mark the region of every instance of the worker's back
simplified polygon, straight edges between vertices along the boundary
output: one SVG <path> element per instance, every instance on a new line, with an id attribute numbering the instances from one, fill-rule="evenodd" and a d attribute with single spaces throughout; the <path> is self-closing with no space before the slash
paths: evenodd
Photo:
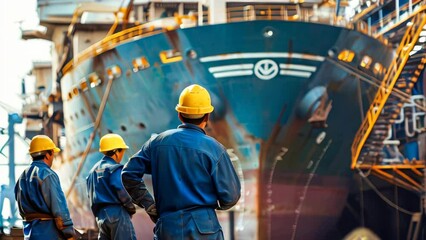
<path id="1" fill-rule="evenodd" d="M 237 201 L 239 196 L 229 196 L 225 193 L 217 192 L 217 189 L 221 189 L 220 185 L 224 183 L 228 178 L 233 177 L 231 172 L 217 172 L 218 163 L 227 153 L 223 146 L 211 137 L 207 136 L 201 128 L 191 124 L 185 124 L 176 129 L 167 131 L 159 135 L 155 138 L 151 140 L 149 156 L 151 160 L 153 181 L 157 209 L 161 216 L 171 212 L 199 207 L 207 207 L 216 208 L 218 198 L 227 202 Z"/>

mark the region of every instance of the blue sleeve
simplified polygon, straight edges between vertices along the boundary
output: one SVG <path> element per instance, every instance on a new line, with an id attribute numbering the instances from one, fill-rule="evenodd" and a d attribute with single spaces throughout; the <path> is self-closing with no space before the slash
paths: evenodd
<path id="1" fill-rule="evenodd" d="M 41 189 L 44 199 L 52 214 L 55 218 L 56 224 L 59 230 L 63 232 L 65 236 L 68 236 L 75 231 L 73 229 L 73 224 L 67 205 L 66 199 L 64 194 L 61 188 L 59 179 L 57 175 L 53 173 L 46 177 L 41 184 Z"/>
<path id="2" fill-rule="evenodd" d="M 219 204 L 218 210 L 226 210 L 234 206 L 238 201 L 240 197 L 241 193 L 241 187 L 239 179 L 236 173 L 228 154 L 224 151 L 221 156 L 217 164 L 215 171 L 213 171 L 212 178 L 214 183 L 216 187 Z"/>
<path id="3" fill-rule="evenodd" d="M 110 179 L 110 185 L 117 194 L 117 196 L 120 201 L 125 208 L 129 211 L 135 211 L 135 207 L 132 202 L 132 199 L 125 189 L 122 183 L 121 176 L 122 171 L 122 167 L 118 168 L 112 172 Z"/>
<path id="4" fill-rule="evenodd" d="M 141 207 L 147 209 L 155 203 L 153 197 L 149 192 L 143 179 L 145 173 L 151 174 L 151 166 L 149 161 L 147 152 L 149 152 L 148 143 L 146 143 L 142 146 L 141 150 L 131 157 L 124 167 L 122 171 L 122 181 L 125 188 L 132 198 L 134 203 Z"/>

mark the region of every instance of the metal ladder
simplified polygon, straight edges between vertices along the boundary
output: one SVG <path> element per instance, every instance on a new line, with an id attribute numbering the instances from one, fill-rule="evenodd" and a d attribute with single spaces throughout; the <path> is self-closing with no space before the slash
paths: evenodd
<path id="1" fill-rule="evenodd" d="M 398 169 L 412 169 L 416 175 L 422 176 L 422 174 L 418 169 L 425 166 L 409 166 L 405 165 L 395 166 L 386 166 L 380 167 L 384 156 L 382 150 L 384 146 L 384 141 L 388 137 L 389 129 L 398 117 L 404 102 L 409 101 L 405 98 L 401 102 L 400 94 L 411 95 L 411 91 L 426 63 L 426 57 L 424 53 L 419 56 L 414 54 L 410 55 L 415 45 L 419 43 L 420 33 L 426 29 L 426 8 L 419 12 L 411 19 L 411 23 L 407 28 L 405 33 L 396 51 L 396 56 L 388 70 L 369 109 L 366 114 L 366 116 L 355 137 L 351 148 L 352 156 L 351 168 L 366 168 L 375 170 L 381 177 L 387 180 L 391 180 L 395 183 L 411 190 L 421 191 L 423 186 Z M 400 181 L 384 171 L 386 169 L 392 169 L 405 180 Z"/>

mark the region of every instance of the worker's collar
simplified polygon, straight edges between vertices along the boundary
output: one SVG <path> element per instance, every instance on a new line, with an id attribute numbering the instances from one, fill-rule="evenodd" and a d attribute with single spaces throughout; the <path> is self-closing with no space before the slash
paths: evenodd
<path id="1" fill-rule="evenodd" d="M 180 125 L 179 124 L 178 128 L 182 128 L 191 129 L 202 132 L 202 133 L 206 134 L 206 133 L 203 129 L 196 125 L 188 123 L 184 123 Z"/>
<path id="2" fill-rule="evenodd" d="M 36 165 L 41 166 L 39 165 L 44 165 L 50 168 L 47 163 L 46 163 L 42 160 L 34 160 L 36 161 L 33 160 L 31 164 L 32 165 Z"/>
<path id="3" fill-rule="evenodd" d="M 114 159 L 106 155 L 103 155 L 105 156 L 101 159 L 108 162 L 117 163 Z"/>

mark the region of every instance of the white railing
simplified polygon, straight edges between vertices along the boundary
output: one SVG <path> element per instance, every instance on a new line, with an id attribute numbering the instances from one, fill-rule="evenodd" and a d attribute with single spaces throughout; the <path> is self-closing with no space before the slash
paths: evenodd
<path id="1" fill-rule="evenodd" d="M 336 16 L 334 7 L 330 7 L 326 9 L 322 8 L 303 8 L 296 3 L 291 5 L 252 5 L 237 7 L 227 8 L 227 22 L 235 22 L 261 20 L 295 21 L 302 22 L 312 22 L 349 28 L 355 28 L 362 31 L 359 25 L 350 23 L 342 17 Z M 201 15 L 195 12 L 190 15 L 181 16 L 177 16 L 169 18 L 164 18 L 143 24 L 112 34 L 113 31 L 110 30 L 110 34 L 99 42 L 86 49 L 76 56 L 74 60 L 65 65 L 61 72 L 66 73 L 75 65 L 82 61 L 100 54 L 115 47 L 119 44 L 129 40 L 131 38 L 154 34 L 161 31 L 169 31 L 178 28 L 192 27 L 201 23 L 208 25 L 209 13 L 204 11 Z M 118 23 L 113 23 L 114 30 Z M 197 17 L 203 17 L 201 22 Z"/>
<path id="2" fill-rule="evenodd" d="M 334 7 L 326 8 L 323 7 L 319 8 L 314 7 L 310 8 L 305 8 L 298 4 L 294 4 L 290 5 L 249 5 L 241 7 L 237 7 L 227 8 L 227 22 L 234 22 L 258 20 L 273 20 L 290 21 L 313 22 L 339 26 L 343 27 L 352 28 L 353 24 L 350 23 L 341 16 L 336 16 Z"/>
<path id="3" fill-rule="evenodd" d="M 384 16 L 375 23 L 371 24 L 365 21 L 359 20 L 358 23 L 364 26 L 362 27 L 366 29 L 370 36 L 371 35 L 377 38 L 381 37 L 382 35 L 398 26 L 402 23 L 411 18 L 419 12 L 422 11 L 424 6 L 426 6 L 426 0 L 414 0 L 403 5 L 391 12 Z M 378 4 L 376 8 L 381 8 Z"/>

